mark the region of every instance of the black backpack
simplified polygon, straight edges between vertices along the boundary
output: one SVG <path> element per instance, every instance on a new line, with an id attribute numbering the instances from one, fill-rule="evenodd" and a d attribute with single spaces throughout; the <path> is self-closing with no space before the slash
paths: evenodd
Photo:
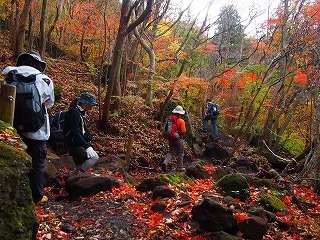
<path id="1" fill-rule="evenodd" d="M 219 115 L 220 111 L 220 107 L 218 104 L 214 103 L 211 103 L 210 101 L 209 105 L 208 114 L 213 115 Z"/>
<path id="2" fill-rule="evenodd" d="M 50 118 L 50 140 L 60 142 L 64 142 L 64 137 L 63 130 L 67 113 L 68 113 L 68 110 L 62 110 L 54 115 L 54 116 Z"/>
<path id="3" fill-rule="evenodd" d="M 26 77 L 17 73 L 17 71 L 13 70 L 8 73 L 5 80 L 7 84 L 16 87 L 16 96 L 15 103 L 14 120 L 13 125 L 18 132 L 35 132 L 39 130 L 43 126 L 45 122 L 45 106 L 41 102 L 40 95 L 35 83 L 36 75 L 34 74 Z"/>

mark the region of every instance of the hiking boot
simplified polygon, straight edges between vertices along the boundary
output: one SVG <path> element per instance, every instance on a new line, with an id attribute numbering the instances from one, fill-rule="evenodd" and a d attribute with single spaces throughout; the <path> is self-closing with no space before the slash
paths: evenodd
<path id="1" fill-rule="evenodd" d="M 168 172 L 167 171 L 167 167 L 165 163 L 161 163 L 161 168 L 164 173 Z"/>
<path id="2" fill-rule="evenodd" d="M 42 199 L 38 202 L 37 203 L 41 204 L 47 202 L 48 201 L 48 197 L 44 195 L 43 195 Z"/>

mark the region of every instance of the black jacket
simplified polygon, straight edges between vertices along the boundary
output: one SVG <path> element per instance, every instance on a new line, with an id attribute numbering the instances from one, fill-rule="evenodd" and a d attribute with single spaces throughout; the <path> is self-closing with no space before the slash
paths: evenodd
<path id="1" fill-rule="evenodd" d="M 92 138 L 92 137 L 86 126 L 84 116 L 85 116 L 85 112 L 84 111 L 80 111 L 78 107 L 75 108 L 71 110 L 69 110 L 66 116 L 65 121 L 64 129 L 63 130 L 66 144 L 71 147 L 77 147 L 81 146 L 86 149 L 91 146 L 90 145 L 89 143 Z"/>

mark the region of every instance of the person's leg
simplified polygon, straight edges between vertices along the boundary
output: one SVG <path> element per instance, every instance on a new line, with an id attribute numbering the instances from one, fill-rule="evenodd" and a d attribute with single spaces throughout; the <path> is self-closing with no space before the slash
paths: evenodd
<path id="1" fill-rule="evenodd" d="M 80 172 L 85 172 L 82 168 L 83 163 L 87 160 L 87 155 L 85 149 L 82 147 L 73 147 L 67 146 L 68 151 L 69 153 L 73 158 L 74 162 L 76 166 L 72 174 L 72 175 L 76 175 Z"/>
<path id="2" fill-rule="evenodd" d="M 30 186 L 32 193 L 33 200 L 35 203 L 41 201 L 43 196 L 44 196 L 43 190 L 44 186 L 44 182 L 46 158 L 47 149 L 46 148 L 46 141 L 40 141 L 27 138 L 22 139 L 26 143 L 27 147 L 27 148 L 26 152 L 31 156 L 32 160 L 32 168 L 29 173 L 28 175 L 30 183 Z"/>
<path id="3" fill-rule="evenodd" d="M 174 155 L 175 153 L 175 149 L 174 142 L 173 140 L 169 140 L 169 150 L 165 157 L 165 159 L 163 163 L 161 165 L 163 173 L 164 172 L 168 171 L 167 170 L 167 168 L 168 164 Z"/>
<path id="4" fill-rule="evenodd" d="M 183 161 L 184 155 L 184 148 L 183 141 L 182 139 L 178 139 L 178 141 L 176 143 L 176 149 L 178 157 L 178 163 L 179 165 L 178 170 L 184 170 L 184 165 Z"/>
<path id="5" fill-rule="evenodd" d="M 170 160 L 171 160 L 174 155 L 174 149 L 173 142 L 171 141 L 169 141 L 169 150 L 165 157 L 165 158 L 164 162 L 167 166 Z"/>
<path id="6" fill-rule="evenodd" d="M 218 134 L 217 119 L 218 118 L 212 118 L 212 122 L 213 128 L 214 137 L 218 138 L 216 137 L 220 136 Z"/>
<path id="7" fill-rule="evenodd" d="M 204 116 L 202 119 L 203 126 L 203 130 L 208 130 L 208 122 L 207 124 L 208 120 L 210 120 L 210 117 L 208 116 Z"/>
<path id="8" fill-rule="evenodd" d="M 88 159 L 83 163 L 81 167 L 81 171 L 87 171 L 90 167 L 94 166 L 99 159 L 99 157 L 95 157 Z"/>

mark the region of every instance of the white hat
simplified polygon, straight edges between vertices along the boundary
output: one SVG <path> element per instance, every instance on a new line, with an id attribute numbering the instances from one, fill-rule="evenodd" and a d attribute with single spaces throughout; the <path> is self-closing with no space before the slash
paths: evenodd
<path id="1" fill-rule="evenodd" d="M 186 113 L 185 112 L 182 107 L 183 106 L 178 105 L 172 112 L 173 113 L 177 113 L 182 115 Z"/>

